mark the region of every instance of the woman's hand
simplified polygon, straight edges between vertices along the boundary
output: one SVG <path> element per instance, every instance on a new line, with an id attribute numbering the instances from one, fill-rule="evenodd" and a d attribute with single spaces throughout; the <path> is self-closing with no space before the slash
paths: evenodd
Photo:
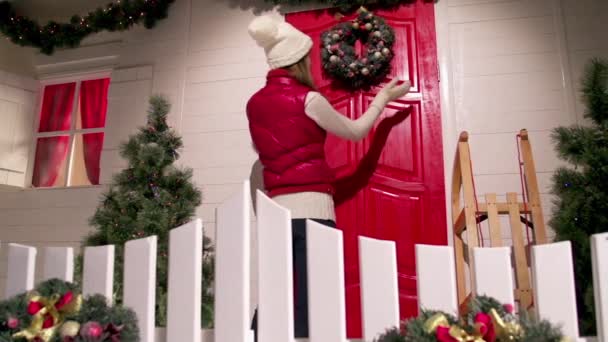
<path id="1" fill-rule="evenodd" d="M 388 84 L 381 89 L 378 95 L 388 102 L 395 100 L 402 97 L 408 93 L 411 87 L 411 84 L 409 80 L 404 81 L 401 85 L 396 85 L 399 80 L 395 78 L 395 79 L 391 80 Z"/>

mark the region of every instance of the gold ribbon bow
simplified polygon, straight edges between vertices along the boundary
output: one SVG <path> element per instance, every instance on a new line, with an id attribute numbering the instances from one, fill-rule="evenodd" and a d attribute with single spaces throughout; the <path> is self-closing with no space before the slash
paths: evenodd
<path id="1" fill-rule="evenodd" d="M 449 328 L 449 334 L 451 337 L 459 342 L 485 342 L 482 334 L 480 330 L 480 326 L 476 324 L 475 329 L 475 333 L 472 335 L 468 334 L 465 330 L 455 325 L 450 326 L 449 322 L 444 314 L 438 313 L 429 318 L 424 324 L 425 331 L 430 334 L 436 334 L 437 329 L 440 327 Z"/>
<path id="2" fill-rule="evenodd" d="M 459 342 L 485 342 L 483 336 L 479 330 L 478 326 L 476 325 L 475 333 L 473 335 L 469 335 L 465 330 L 455 325 L 451 327 L 450 326 L 449 335 L 455 339 Z"/>
<path id="3" fill-rule="evenodd" d="M 425 331 L 429 334 L 434 334 L 436 331 L 438 327 L 449 327 L 449 323 L 446 316 L 440 313 L 437 313 L 425 321 L 424 325 Z"/>
<path id="4" fill-rule="evenodd" d="M 506 341 L 515 341 L 519 337 L 523 335 L 523 330 L 521 326 L 517 323 L 513 322 L 505 322 L 500 316 L 496 310 L 492 308 L 489 312 L 491 319 L 496 331 L 497 336 Z"/>
<path id="5" fill-rule="evenodd" d="M 30 326 L 25 329 L 13 334 L 13 338 L 24 338 L 29 341 L 33 340 L 37 337 L 47 342 L 53 337 L 56 331 L 66 316 L 76 313 L 80 310 L 82 303 L 82 296 L 78 295 L 72 298 L 69 302 L 65 303 L 58 308 L 57 305 L 62 296 L 55 294 L 49 297 L 40 296 L 38 293 L 32 292 L 28 297 L 28 303 L 38 303 L 40 308 L 33 316 Z M 44 323 L 48 316 L 53 319 L 50 327 L 44 328 Z"/>
<path id="6" fill-rule="evenodd" d="M 505 322 L 500 316 L 495 309 L 491 309 L 489 313 L 493 323 L 496 330 L 497 335 L 501 340 L 510 341 L 516 341 L 520 337 L 524 335 L 524 331 L 520 324 L 513 322 Z M 560 342 L 571 342 L 571 338 L 565 336 L 561 338 Z"/>

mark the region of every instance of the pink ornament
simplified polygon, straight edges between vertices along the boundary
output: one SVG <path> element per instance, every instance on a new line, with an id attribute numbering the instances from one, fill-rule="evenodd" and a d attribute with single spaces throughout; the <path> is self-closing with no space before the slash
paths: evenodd
<path id="1" fill-rule="evenodd" d="M 103 327 L 97 322 L 93 321 L 91 321 L 82 325 L 80 332 L 80 335 L 85 338 L 98 338 L 102 335 L 103 331 Z"/>
<path id="2" fill-rule="evenodd" d="M 332 46 L 331 44 L 330 50 L 333 51 L 337 51 L 339 49 L 339 45 L 337 44 L 333 44 Z"/>
<path id="3" fill-rule="evenodd" d="M 504 304 L 503 307 L 506 312 L 510 314 L 513 314 L 514 310 L 514 308 L 513 304 Z"/>
<path id="4" fill-rule="evenodd" d="M 15 317 L 9 317 L 7 321 L 7 327 L 10 329 L 15 329 L 19 327 L 19 319 Z"/>
<path id="5" fill-rule="evenodd" d="M 378 44 L 378 46 L 383 47 L 385 43 L 383 42 L 385 41 L 379 41 Z"/>
<path id="6" fill-rule="evenodd" d="M 368 63 L 368 59 L 366 58 L 364 58 L 360 61 L 364 64 L 367 64 Z"/>
<path id="7" fill-rule="evenodd" d="M 353 72 L 349 72 L 347 75 L 347 77 L 351 78 L 354 77 L 354 73 Z"/>

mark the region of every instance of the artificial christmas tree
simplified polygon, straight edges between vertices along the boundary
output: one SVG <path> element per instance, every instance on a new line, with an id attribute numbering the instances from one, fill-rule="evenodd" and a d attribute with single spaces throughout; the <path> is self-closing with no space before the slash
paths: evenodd
<path id="1" fill-rule="evenodd" d="M 572 164 L 574 168 L 568 167 L 559 168 L 554 175 L 553 193 L 557 195 L 553 216 L 549 224 L 555 230 L 557 241 L 568 240 L 572 242 L 580 324 L 581 332 L 586 335 L 594 334 L 595 322 L 590 246 L 590 235 L 608 231 L 608 61 L 596 59 L 590 62 L 584 76 L 582 93 L 586 108 L 585 117 L 590 121 L 590 125 L 556 128 L 553 133 L 553 138 L 557 145 L 557 150 L 561 158 Z"/>
<path id="2" fill-rule="evenodd" d="M 163 97 L 151 97 L 147 125 L 140 128 L 138 133 L 130 137 L 128 141 L 121 146 L 120 155 L 129 161 L 128 167 L 116 175 L 90 222 L 97 229 L 85 240 L 85 245 L 92 246 L 111 244 L 116 245 L 115 279 L 114 290 L 116 302 L 121 302 L 122 290 L 123 248 L 125 242 L 153 235 L 158 236 L 156 324 L 162 327 L 166 321 L 167 280 L 168 272 L 168 246 L 169 230 L 186 223 L 194 217 L 196 207 L 201 204 L 201 193 L 191 181 L 192 170 L 176 168 L 173 163 L 179 158 L 178 149 L 182 147 L 182 139 L 166 124 L 170 105 Z M 213 276 L 213 253 L 210 240 L 205 237 L 203 255 L 202 314 L 203 326 L 211 326 L 213 304 L 212 286 Z"/>

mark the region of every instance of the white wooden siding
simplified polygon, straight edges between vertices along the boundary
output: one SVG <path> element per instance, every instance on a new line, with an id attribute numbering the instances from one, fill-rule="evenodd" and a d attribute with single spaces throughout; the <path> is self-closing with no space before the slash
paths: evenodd
<path id="1" fill-rule="evenodd" d="M 25 181 L 25 173 L 30 150 L 29 145 L 32 137 L 33 115 L 38 99 L 38 84 L 32 77 L 18 75 L 8 68 L 9 72 L 0 70 L 0 186 L 17 187 L 22 187 Z M 5 52 L 0 52 L 4 56 Z"/>
<path id="2" fill-rule="evenodd" d="M 521 192 L 515 136 L 521 127 L 529 130 L 537 170 L 542 201 L 546 221 L 551 217 L 551 178 L 553 171 L 564 163 L 557 158 L 550 135 L 554 127 L 580 122 L 580 104 L 575 108 L 573 102 L 579 87 L 580 71 L 591 56 L 608 56 L 608 44 L 602 37 L 603 24 L 608 18 L 607 4 L 600 0 L 540 0 L 536 1 L 516 0 L 442 0 L 436 5 L 439 57 L 442 73 L 442 114 L 444 118 L 444 138 L 446 179 L 450 182 L 457 132 L 469 130 L 473 166 L 478 196 L 481 202 L 486 192 L 495 192 L 503 199 L 506 192 Z M 504 243 L 510 244 L 510 231 L 503 228 Z M 509 227 L 506 220 L 501 227 Z"/>

